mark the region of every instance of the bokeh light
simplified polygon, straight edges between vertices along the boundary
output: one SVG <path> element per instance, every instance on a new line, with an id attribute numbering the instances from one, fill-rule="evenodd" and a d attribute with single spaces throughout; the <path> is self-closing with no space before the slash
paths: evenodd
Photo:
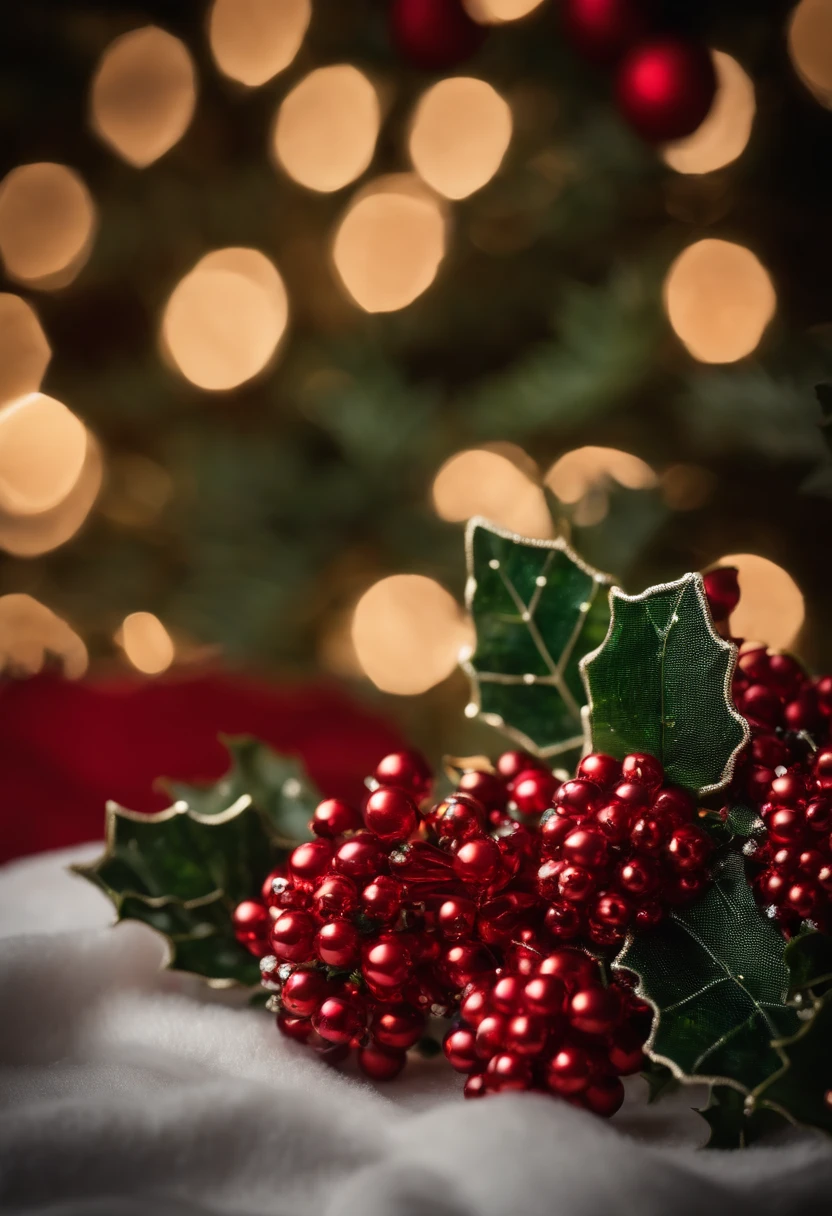
<path id="1" fill-rule="evenodd" d="M 729 620 L 732 634 L 750 641 L 764 642 L 773 648 L 787 648 L 793 643 L 804 621 L 805 610 L 803 595 L 792 577 L 780 566 L 768 559 L 754 554 L 732 554 L 721 557 L 715 565 L 738 568 L 741 596 L 739 605 Z"/>
<path id="2" fill-rule="evenodd" d="M 0 674 L 20 678 L 33 676 L 42 669 L 50 654 L 59 660 L 65 678 L 76 679 L 83 675 L 88 665 L 88 653 L 83 641 L 75 631 L 52 611 L 27 594 L 14 593 L 0 597 Z"/>
<path id="3" fill-rule="evenodd" d="M 498 170 L 510 142 L 512 131 L 511 109 L 501 96 L 485 81 L 469 77 L 452 77 L 438 82 L 423 94 L 414 113 L 409 142 L 409 150 L 413 165 L 425 182 L 446 198 L 459 199 L 466 197 L 486 184 Z"/>
<path id="4" fill-rule="evenodd" d="M 678 256 L 669 270 L 664 287 L 665 306 L 673 329 L 695 359 L 708 363 L 728 363 L 743 358 L 754 351 L 775 312 L 776 296 L 770 276 L 755 255 L 745 247 L 719 239 L 704 239 L 689 246 Z"/>
<path id="5" fill-rule="evenodd" d="M 818 102 L 828 108 L 832 108 L 832 0 L 802 0 L 792 11 L 788 29 L 788 49 L 796 73 Z"/>
<path id="6" fill-rule="evenodd" d="M 273 135 L 273 150 L 277 161 L 294 180 L 311 189 L 322 192 L 336 191 L 356 179 L 368 166 L 372 160 L 380 124 L 380 107 L 375 89 L 365 75 L 352 65 L 342 64 L 317 69 L 305 77 L 285 98 L 278 110 Z"/>
<path id="7" fill-rule="evenodd" d="M 34 286 L 62 286 L 74 277 L 84 264 L 91 248 L 96 222 L 95 207 L 86 186 L 77 173 L 62 163 L 41 162 L 22 165 L 10 171 L 0 184 L 0 250 L 7 274 L 11 277 Z M 59 282 L 51 282 L 57 276 Z"/>
<path id="8" fill-rule="evenodd" d="M 190 124 L 196 104 L 196 78 L 194 64 L 184 42 L 156 26 L 147 26 L 127 33 L 115 39 L 105 50 L 93 79 L 90 104 L 91 122 L 94 132 L 129 164 L 141 168 L 157 160 L 180 140 Z"/>
<path id="9" fill-rule="evenodd" d="M 404 695 L 422 693 L 446 678 L 456 667 L 460 650 L 473 642 L 472 627 L 462 608 L 445 589 L 432 579 L 418 575 L 394 575 L 380 580 L 363 595 L 355 610 L 352 625 L 352 639 L 358 659 L 366 675 L 383 691 Z"/>
<path id="10" fill-rule="evenodd" d="M 543 0 L 463 0 L 464 6 L 472 18 L 476 21 L 483 24 L 499 24 L 519 19 L 532 12 L 540 6 Z"/>
<path id="11" fill-rule="evenodd" d="M 102 484 L 103 464 L 100 447 L 93 435 L 87 433 L 86 459 L 79 478 L 67 496 L 51 509 L 34 514 L 13 514 L 0 511 L 0 548 L 18 557 L 34 557 L 50 551 L 65 543 L 74 536 L 85 522 L 95 502 Z"/>
<path id="12" fill-rule="evenodd" d="M 162 338 L 168 352 L 183 375 L 198 387 L 219 392 L 234 388 L 261 372 L 269 363 L 286 328 L 288 317 L 288 301 L 282 279 L 271 261 L 258 250 L 243 248 L 229 248 L 210 252 L 180 281 L 169 298 L 162 321 Z"/>
<path id="13" fill-rule="evenodd" d="M 631 490 L 644 490 L 654 488 L 658 482 L 655 472 L 645 461 L 629 453 L 612 448 L 589 445 L 565 453 L 549 469 L 543 479 L 559 500 L 574 507 L 572 518 L 578 526 L 592 526 L 605 518 L 609 507 L 608 491 L 612 482 Z"/>
<path id="14" fill-rule="evenodd" d="M 34 392 L 9 403 L 0 410 L 0 508 L 10 514 L 25 515 L 48 511 L 66 499 L 79 479 L 85 463 L 87 448 L 87 432 L 82 422 L 61 402 L 39 392 Z"/>
<path id="15" fill-rule="evenodd" d="M 432 284 L 445 251 L 445 219 L 440 204 L 430 195 L 413 175 L 394 175 L 373 182 L 356 196 L 349 206 L 337 229 L 333 244 L 333 260 L 342 282 L 353 300 L 367 312 L 386 312 L 405 308 Z"/>
<path id="16" fill-rule="evenodd" d="M 175 655 L 174 643 L 161 621 L 152 612 L 134 612 L 126 617 L 116 635 L 116 641 L 131 664 L 142 673 L 150 675 L 160 674 L 169 668 L 173 662 Z"/>
<path id="17" fill-rule="evenodd" d="M 663 156 L 666 163 L 677 172 L 688 174 L 705 174 L 716 170 L 736 160 L 743 152 L 749 140 L 756 111 L 756 102 L 753 82 L 738 62 L 723 51 L 711 51 L 717 80 L 717 92 L 709 113 L 699 127 L 690 136 L 665 146 Z"/>
<path id="18" fill-rule="evenodd" d="M 311 18 L 311 0 L 215 0 L 210 13 L 208 28 L 210 46 L 218 67 L 225 75 L 250 87 L 262 85 L 290 64 L 300 48 Z"/>
<path id="19" fill-rule="evenodd" d="M 35 312 L 29 304 L 19 296 L 9 293 L 0 293 L 0 404 L 36 391 L 40 386 L 51 356 L 51 349 Z"/>
<path id="20" fill-rule="evenodd" d="M 470 449 L 458 453 L 447 460 L 440 468 L 433 482 L 432 495 L 434 508 L 440 517 L 451 522 L 460 522 L 479 514 L 514 533 L 529 537 L 548 538 L 553 535 L 553 525 L 541 485 L 506 455 L 494 450 Z"/>

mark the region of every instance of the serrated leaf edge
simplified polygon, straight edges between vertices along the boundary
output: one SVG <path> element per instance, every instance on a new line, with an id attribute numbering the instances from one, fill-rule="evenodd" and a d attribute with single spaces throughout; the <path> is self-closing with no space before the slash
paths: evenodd
<path id="1" fill-rule="evenodd" d="M 720 636 L 714 626 L 701 574 L 689 572 L 673 582 L 653 585 L 638 595 L 629 595 L 617 586 L 612 586 L 609 594 L 610 620 L 607 634 L 599 646 L 580 660 L 579 665 L 587 699 L 587 717 L 590 731 L 594 708 L 588 670 L 591 665 L 602 653 L 612 637 L 615 621 L 615 601 L 620 600 L 630 603 L 644 602 L 653 595 L 677 590 L 682 591 L 689 585 L 693 586 L 703 612 L 703 618 L 711 637 L 729 656 L 723 687 L 724 703 L 730 715 L 741 727 L 741 739 L 727 758 L 720 781 L 699 788 L 698 795 L 702 796 L 721 790 L 731 781 L 738 756 L 750 739 L 750 728 L 747 721 L 737 710 L 733 703 L 732 686 L 738 658 L 738 647 Z"/>
<path id="2" fill-rule="evenodd" d="M 473 541 L 476 530 L 481 527 L 505 540 L 554 552 L 562 552 L 598 585 L 614 587 L 615 581 L 613 576 L 597 570 L 582 559 L 562 536 L 547 539 L 527 537 L 504 528 L 483 516 L 474 516 L 467 522 L 465 533 L 465 549 L 467 576 L 465 590 L 465 607 L 472 614 L 477 585 L 474 569 Z M 459 657 L 459 665 L 469 679 L 471 686 L 471 696 L 465 711 L 467 718 L 478 718 L 511 738 L 532 754 L 542 758 L 555 757 L 585 745 L 587 737 L 585 726 L 581 734 L 542 749 L 523 732 L 505 723 L 500 715 L 483 713 L 481 707 L 481 676 L 493 674 L 478 672 L 470 660 L 473 650 L 464 647 Z M 569 645 L 567 662 L 585 617 L 584 613 Z M 495 678 L 488 682 L 520 683 L 522 678 L 507 680 Z M 581 707 L 582 720 L 585 724 L 584 713 L 585 707 Z"/>
<path id="3" fill-rule="evenodd" d="M 815 1018 L 826 1003 L 832 999 L 832 994 L 828 994 L 813 1002 L 810 1016 L 794 1035 L 772 1041 L 772 1045 L 783 1063 L 781 1067 L 750 1093 L 754 1108 L 760 1106 L 775 1111 L 795 1127 L 807 1127 L 830 1134 L 825 1129 L 813 1124 L 804 1123 L 779 1104 L 765 1099 L 765 1089 L 790 1070 L 792 1062 L 786 1053 L 785 1048 L 790 1047 L 808 1035 L 812 1028 Z"/>
<path id="4" fill-rule="evenodd" d="M 625 970 L 637 976 L 636 995 L 653 1009 L 653 1018 L 650 1033 L 643 1047 L 644 1054 L 652 1061 L 666 1066 L 682 1085 L 723 1085 L 734 1089 L 748 1097 L 754 1092 L 733 1078 L 698 1073 L 689 1075 L 671 1059 L 655 1051 L 654 1045 L 662 1013 L 658 1006 L 646 993 L 642 974 L 624 960 L 637 935 L 630 933 L 612 964 L 612 971 Z M 782 994 L 783 1004 L 789 1004 L 788 999 L 789 989 L 787 985 Z M 669 918 L 680 923 L 675 913 L 671 912 Z M 776 1049 L 775 1039 L 770 1041 Z M 710 1050 L 719 1045 L 715 1043 Z"/>
<path id="5" fill-rule="evenodd" d="M 195 822 L 206 825 L 213 825 L 230 822 L 253 804 L 250 795 L 244 794 L 224 811 L 214 815 L 205 815 L 195 811 L 182 799 L 157 812 L 146 813 L 133 811 L 109 799 L 105 805 L 105 849 L 90 865 L 75 864 L 68 867 L 68 871 L 95 883 L 105 892 L 115 908 L 116 916 L 113 926 L 121 922 L 121 907 L 126 898 L 136 899 L 151 908 L 160 908 L 174 903 L 188 911 L 216 902 L 225 895 L 222 887 L 194 899 L 183 901 L 171 896 L 148 896 L 142 893 L 129 890 L 118 892 L 109 887 L 99 876 L 100 867 L 114 858 L 116 825 L 119 818 L 142 823 L 162 823 L 184 813 Z M 177 968 L 178 974 L 194 976 L 209 987 L 218 990 L 247 986 L 232 978 L 207 977 L 199 973 Z M 171 969 L 175 955 L 174 938 L 142 921 L 164 944 L 166 955 L 164 970 Z"/>

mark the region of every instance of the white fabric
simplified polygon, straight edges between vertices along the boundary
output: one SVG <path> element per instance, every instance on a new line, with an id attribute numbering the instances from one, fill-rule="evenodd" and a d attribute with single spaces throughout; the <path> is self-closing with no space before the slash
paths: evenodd
<path id="1" fill-rule="evenodd" d="M 626 1106 L 610 1124 L 543 1097 L 516 1095 L 463 1103 L 460 1078 L 440 1061 L 411 1063 L 401 1080 L 376 1088 L 352 1073 L 338 1073 L 278 1034 L 268 1013 L 236 1007 L 233 997 L 208 993 L 188 979 L 160 971 L 161 941 L 139 924 L 109 928 L 111 909 L 95 889 L 64 870 L 68 862 L 97 852 L 92 848 L 27 860 L 0 870 L 0 1212 L 48 1216 L 193 1216 L 224 1212 L 238 1216 L 589 1216 L 719 1216 L 751 1211 L 763 1216 L 832 1213 L 832 1148 L 820 1138 L 792 1133 L 781 1143 L 740 1153 L 696 1152 L 705 1125 L 687 1108 L 699 1095 L 687 1093 L 681 1102 L 647 1107 L 640 1079 L 633 1080 Z"/>

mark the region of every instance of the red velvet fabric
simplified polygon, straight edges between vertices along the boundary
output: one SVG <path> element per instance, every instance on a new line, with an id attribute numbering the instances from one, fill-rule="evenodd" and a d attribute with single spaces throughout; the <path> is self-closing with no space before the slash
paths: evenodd
<path id="1" fill-rule="evenodd" d="M 336 688 L 325 686 L 275 686 L 254 678 L 213 672 L 153 680 L 130 678 L 69 682 L 52 673 L 0 685 L 0 860 L 102 837 L 105 802 L 109 797 L 137 811 L 160 810 L 169 800 L 153 786 L 160 776 L 189 780 L 213 780 L 222 775 L 229 761 L 217 735 L 253 734 L 279 751 L 299 756 L 324 795 L 358 798 L 364 777 L 385 753 L 402 746 L 398 733 Z"/>

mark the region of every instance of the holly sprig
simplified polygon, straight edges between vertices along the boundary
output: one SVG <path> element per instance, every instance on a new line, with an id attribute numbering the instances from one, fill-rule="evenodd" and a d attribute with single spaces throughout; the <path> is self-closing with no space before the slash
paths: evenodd
<path id="1" fill-rule="evenodd" d="M 153 814 L 138 813 L 111 802 L 106 807 L 106 848 L 93 864 L 73 867 L 74 872 L 94 883 L 114 904 L 117 921 L 138 919 L 167 939 L 169 968 L 197 974 L 214 986 L 255 985 L 260 977 L 256 961 L 235 939 L 231 917 L 235 905 L 257 893 L 258 883 L 296 844 L 309 837 L 307 824 L 319 797 L 297 760 L 279 755 L 255 739 L 225 739 L 232 760 L 228 773 L 210 787 L 164 782 L 176 799 L 168 808 Z"/>

